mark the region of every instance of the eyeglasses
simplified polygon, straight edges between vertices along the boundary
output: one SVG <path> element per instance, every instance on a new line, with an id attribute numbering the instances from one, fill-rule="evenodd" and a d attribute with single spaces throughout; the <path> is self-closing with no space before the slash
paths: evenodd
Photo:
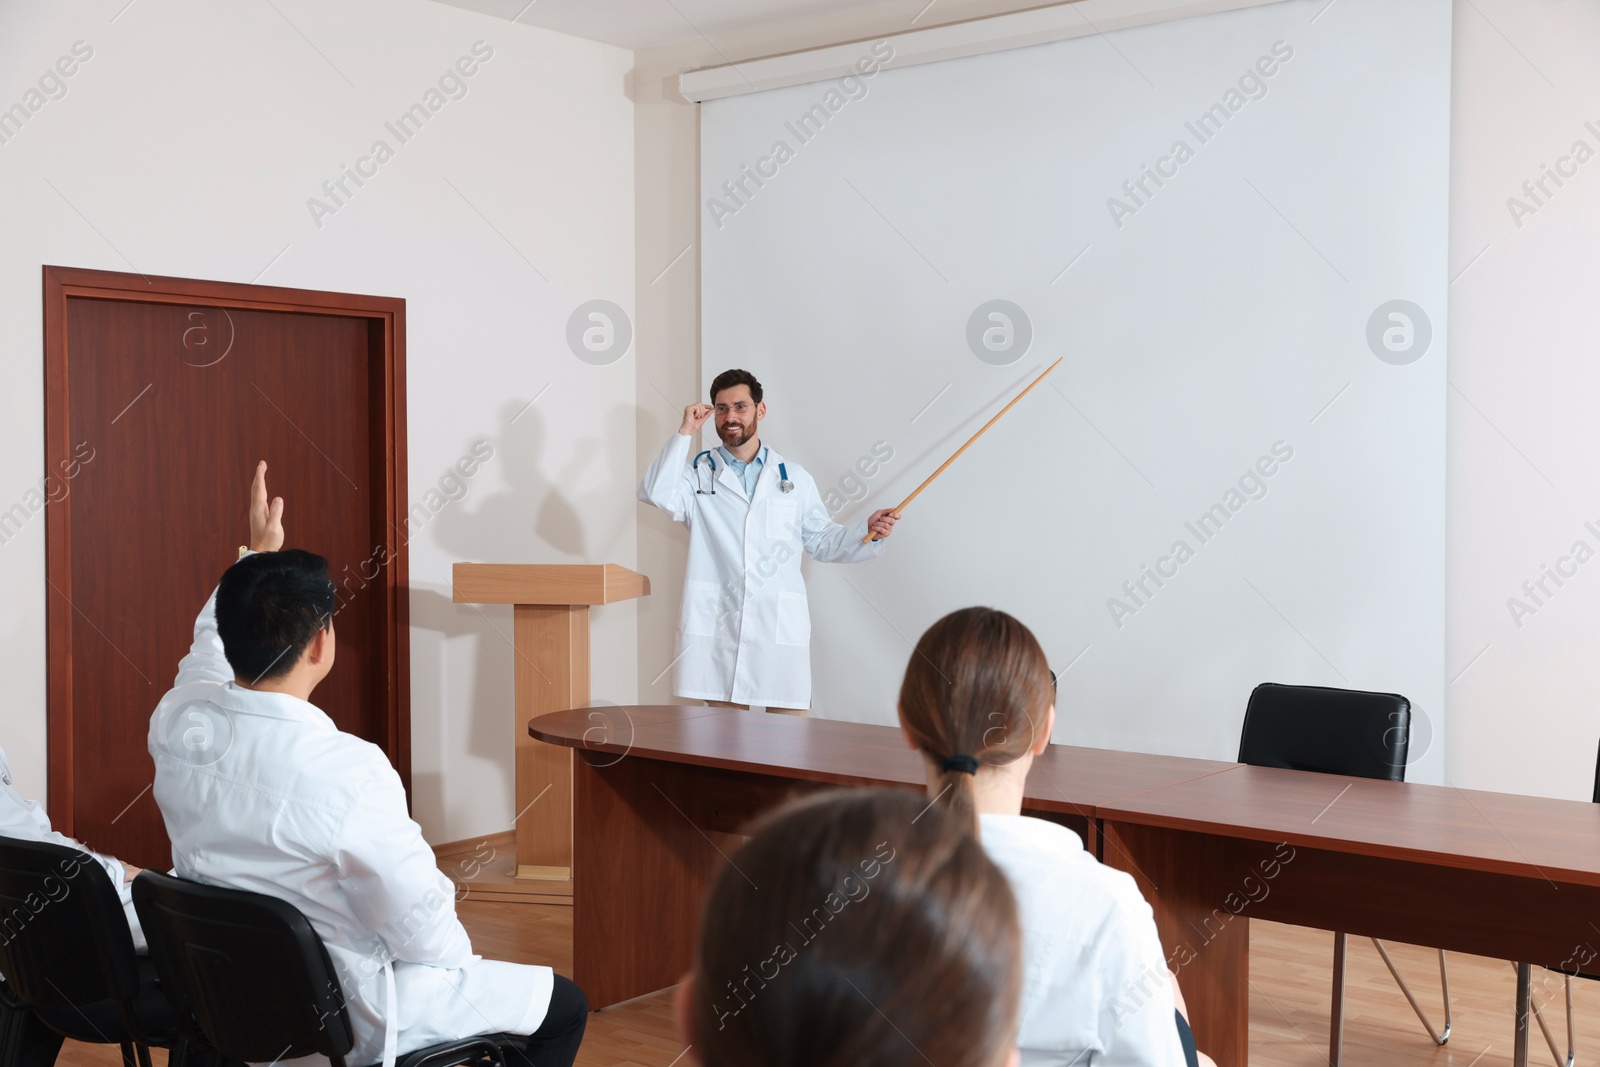
<path id="1" fill-rule="evenodd" d="M 1056 673 L 1053 669 L 1049 672 L 1050 674 L 1053 694 L 1058 694 L 1058 679 Z"/>
<path id="2" fill-rule="evenodd" d="M 715 411 L 719 414 L 726 414 L 731 411 L 737 414 L 743 415 L 751 410 L 754 404 L 747 402 L 737 402 L 733 404 L 721 404 L 715 405 Z"/>

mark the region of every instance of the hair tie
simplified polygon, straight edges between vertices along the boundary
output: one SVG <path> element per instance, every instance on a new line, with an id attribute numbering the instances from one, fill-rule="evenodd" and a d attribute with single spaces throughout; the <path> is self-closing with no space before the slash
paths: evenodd
<path id="1" fill-rule="evenodd" d="M 980 766 L 979 760 L 971 755 L 959 754 L 943 758 L 941 765 L 943 772 L 957 771 L 975 776 Z"/>

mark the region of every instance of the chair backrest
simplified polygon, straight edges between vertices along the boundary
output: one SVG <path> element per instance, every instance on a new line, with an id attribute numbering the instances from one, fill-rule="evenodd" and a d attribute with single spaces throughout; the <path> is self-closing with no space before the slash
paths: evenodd
<path id="1" fill-rule="evenodd" d="M 1407 758 L 1411 707 L 1402 695 L 1330 688 L 1262 683 L 1253 690 L 1246 710 L 1238 759 L 1241 763 L 1403 782 Z"/>
<path id="2" fill-rule="evenodd" d="M 192 1041 L 229 1059 L 262 1063 L 320 1053 L 339 1065 L 353 1046 L 353 1037 L 339 982 L 323 942 L 299 910 L 276 897 L 235 889 L 201 884 L 146 870 L 134 880 L 134 901 L 158 974 Z"/>
<path id="3" fill-rule="evenodd" d="M 1600 804 L 1600 754 L 1597 754 L 1597 762 L 1592 801 L 1597 804 Z"/>
<path id="4" fill-rule="evenodd" d="M 85 851 L 63 845 L 0 837 L 0 969 L 14 998 L 33 1010 L 53 1013 L 111 999 L 128 1006 L 140 991 L 134 943 L 116 887 L 98 861 Z"/>

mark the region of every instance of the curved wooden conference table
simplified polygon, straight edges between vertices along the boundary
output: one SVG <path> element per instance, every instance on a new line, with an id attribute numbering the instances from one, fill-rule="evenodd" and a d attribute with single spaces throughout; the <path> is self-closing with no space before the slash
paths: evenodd
<path id="1" fill-rule="evenodd" d="M 1251 916 L 1576 971 L 1600 956 L 1600 805 L 1255 767 L 1225 762 L 1051 745 L 1029 773 L 1024 811 L 1074 827 L 1105 863 L 1131 873 L 1152 905 L 1171 968 L 1180 974 L 1198 1043 L 1224 1067 L 1246 1063 L 1248 1044 L 1248 920 Z M 688 966 L 704 893 L 724 861 L 715 834 L 737 833 L 751 818 L 790 797 L 834 786 L 924 787 L 920 762 L 896 728 L 688 706 L 581 708 L 535 718 L 528 726 L 533 737 L 574 751 L 574 979 L 597 1009 L 672 985 Z M 1520 1050 L 1526 1048 L 1526 1023 L 1507 1014 Z"/>

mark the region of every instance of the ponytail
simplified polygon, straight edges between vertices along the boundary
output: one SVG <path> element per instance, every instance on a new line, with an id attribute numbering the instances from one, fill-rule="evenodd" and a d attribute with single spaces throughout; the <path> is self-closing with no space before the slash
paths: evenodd
<path id="1" fill-rule="evenodd" d="M 966 825 L 977 826 L 977 817 L 975 792 L 976 774 L 982 762 L 976 757 L 964 754 L 958 754 L 941 759 L 941 795 L 948 801 L 951 811 Z"/>
<path id="2" fill-rule="evenodd" d="M 1034 746 L 1054 699 L 1052 675 L 1042 648 L 1027 627 L 1006 612 L 974 606 L 946 615 L 921 635 L 908 665 L 899 696 L 900 719 L 921 752 L 941 770 L 939 799 L 977 831 L 975 777 L 982 768 L 1007 765 L 1026 755 Z"/>

